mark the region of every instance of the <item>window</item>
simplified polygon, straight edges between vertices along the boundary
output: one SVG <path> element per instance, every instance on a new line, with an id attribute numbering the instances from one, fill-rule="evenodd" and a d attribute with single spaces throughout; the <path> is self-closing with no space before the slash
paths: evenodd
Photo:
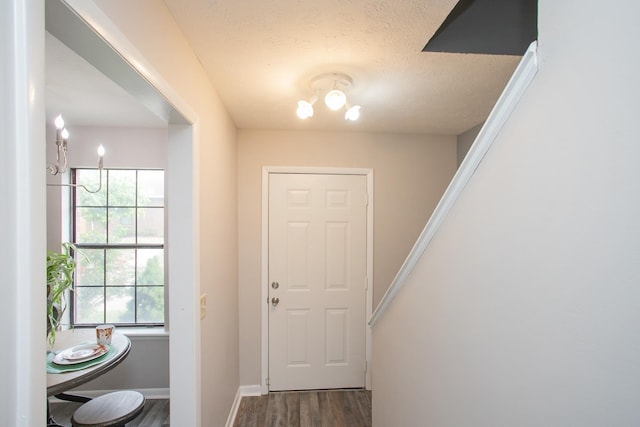
<path id="1" fill-rule="evenodd" d="M 77 264 L 73 296 L 71 300 L 71 322 L 78 326 L 106 323 L 121 325 L 164 325 L 164 281 L 164 170 L 137 170 L 105 169 L 102 173 L 102 189 L 96 193 L 90 193 L 79 188 L 73 192 L 72 207 L 73 216 L 72 225 L 73 241 L 79 252 L 76 256 Z M 96 169 L 73 169 L 71 178 L 75 184 L 84 185 L 91 190 L 98 188 L 100 172 Z"/>

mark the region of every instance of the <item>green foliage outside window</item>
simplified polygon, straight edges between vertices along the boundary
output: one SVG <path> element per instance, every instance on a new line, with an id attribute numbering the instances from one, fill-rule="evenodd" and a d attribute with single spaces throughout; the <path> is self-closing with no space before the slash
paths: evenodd
<path id="1" fill-rule="evenodd" d="M 87 257 L 86 261 L 79 263 L 76 278 L 74 309 L 74 323 L 79 324 L 91 324 L 107 322 L 118 324 L 162 324 L 164 320 L 164 172 L 155 170 L 103 170 L 103 187 L 100 192 L 93 194 L 77 190 L 74 208 L 75 245 L 82 248 Z M 97 170 L 77 169 L 75 173 L 76 182 L 95 189 L 99 178 Z"/>

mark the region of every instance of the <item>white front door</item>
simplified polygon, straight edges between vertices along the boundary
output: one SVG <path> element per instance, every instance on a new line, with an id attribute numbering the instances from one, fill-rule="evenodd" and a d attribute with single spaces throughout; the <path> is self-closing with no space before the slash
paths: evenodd
<path id="1" fill-rule="evenodd" d="M 269 387 L 270 391 L 365 387 L 365 352 L 366 242 L 367 181 L 364 175 L 284 174 L 269 174 L 269 259 Z"/>

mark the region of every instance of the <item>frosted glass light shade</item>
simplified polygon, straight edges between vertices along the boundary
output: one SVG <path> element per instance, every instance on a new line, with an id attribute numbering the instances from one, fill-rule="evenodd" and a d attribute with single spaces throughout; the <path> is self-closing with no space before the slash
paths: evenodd
<path id="1" fill-rule="evenodd" d="M 296 111 L 297 116 L 301 119 L 306 119 L 313 116 L 314 112 L 313 107 L 311 103 L 305 100 L 302 100 L 298 101 L 298 107 Z"/>
<path id="2" fill-rule="evenodd" d="M 325 99 L 325 103 L 329 109 L 334 111 L 338 110 L 343 107 L 346 103 L 346 95 L 342 91 L 337 89 L 333 89 L 326 94 Z"/>
<path id="3" fill-rule="evenodd" d="M 354 121 L 358 120 L 360 116 L 360 105 L 356 105 L 349 108 L 348 109 L 345 114 L 345 120 Z"/>

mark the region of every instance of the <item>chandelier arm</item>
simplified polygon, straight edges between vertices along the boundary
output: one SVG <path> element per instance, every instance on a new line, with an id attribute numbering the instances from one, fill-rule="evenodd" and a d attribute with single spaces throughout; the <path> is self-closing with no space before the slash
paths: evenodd
<path id="1" fill-rule="evenodd" d="M 93 194 L 98 193 L 102 188 L 102 168 L 100 168 L 99 171 L 99 185 L 97 189 L 95 190 L 89 190 L 85 185 L 81 184 L 62 184 L 64 183 L 56 184 L 46 184 L 47 186 L 64 187 L 82 188 L 83 189 L 87 192 Z"/>
<path id="2" fill-rule="evenodd" d="M 62 145 L 63 166 L 61 172 L 64 173 L 68 170 L 67 155 L 67 147 L 66 140 L 63 140 Z"/>

